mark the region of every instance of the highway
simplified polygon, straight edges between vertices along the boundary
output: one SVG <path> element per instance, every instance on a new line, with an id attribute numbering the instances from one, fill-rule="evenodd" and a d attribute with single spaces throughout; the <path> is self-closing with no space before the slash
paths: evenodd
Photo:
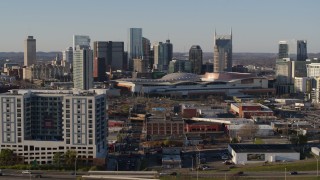
<path id="1" fill-rule="evenodd" d="M 76 176 L 71 174 L 73 172 L 50 171 L 44 171 L 36 170 L 32 170 L 32 174 L 22 174 L 22 170 L 16 170 L 2 169 L 2 176 L 0 176 L 0 180 L 5 179 L 13 179 L 17 180 L 30 179 L 39 179 L 37 176 L 41 175 L 41 178 L 48 179 L 54 179 L 65 180 L 76 179 Z M 85 175 L 88 173 L 84 172 L 77 172 L 78 177 L 79 176 Z"/>
<path id="2" fill-rule="evenodd" d="M 277 171 L 271 171 L 251 172 L 244 172 L 244 174 L 242 175 L 236 175 L 237 172 L 219 172 L 209 173 L 211 172 L 202 173 L 200 170 L 198 177 L 201 178 L 218 177 L 225 178 L 232 177 L 236 176 L 246 178 L 244 177 L 256 179 L 254 178 L 261 179 L 274 179 L 285 178 L 285 176 L 288 178 L 293 177 L 301 179 L 309 177 L 316 177 L 317 175 L 317 171 L 306 171 L 298 172 L 298 175 L 290 175 L 290 173 L 288 170 L 285 174 L 285 169 L 283 172 Z M 185 174 L 179 176 L 193 177 L 195 178 L 198 176 L 197 175 L 196 171 Z"/>

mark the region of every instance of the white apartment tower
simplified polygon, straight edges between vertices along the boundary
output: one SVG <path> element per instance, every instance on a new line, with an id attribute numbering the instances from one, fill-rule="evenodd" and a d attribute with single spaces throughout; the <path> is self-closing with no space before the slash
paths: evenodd
<path id="1" fill-rule="evenodd" d="M 106 138 L 107 134 L 106 99 L 106 90 L 100 89 L 81 91 L 57 90 L 11 90 L 7 93 L 0 94 L 0 121 L 2 128 L 0 128 L 0 137 L 1 145 L 0 149 L 10 149 L 27 163 L 36 161 L 40 164 L 49 164 L 53 163 L 53 157 L 55 153 L 60 152 L 64 153 L 68 150 L 72 150 L 76 151 L 78 160 L 84 163 L 95 164 L 104 164 L 107 153 L 107 147 Z"/>
<path id="2" fill-rule="evenodd" d="M 93 87 L 93 51 L 88 47 L 82 47 L 82 48 L 78 45 L 73 53 L 73 78 L 74 88 L 79 89 L 87 90 Z"/>

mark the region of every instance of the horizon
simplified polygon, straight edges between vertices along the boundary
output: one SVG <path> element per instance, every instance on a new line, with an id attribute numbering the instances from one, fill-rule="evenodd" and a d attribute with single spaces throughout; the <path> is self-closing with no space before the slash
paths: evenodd
<path id="1" fill-rule="evenodd" d="M 123 41 L 127 45 L 127 32 L 130 27 L 142 27 L 143 37 L 150 39 L 151 44 L 168 39 L 173 43 L 174 52 L 187 52 L 192 45 L 199 45 L 204 52 L 213 52 L 213 38 L 215 30 L 218 35 L 229 34 L 231 27 L 233 32 L 233 51 L 241 53 L 277 53 L 278 41 L 287 41 L 290 47 L 289 52 L 293 55 L 296 51 L 296 40 L 307 40 L 308 53 L 320 53 L 320 40 L 318 36 L 320 26 L 317 22 L 318 13 L 317 8 L 320 2 L 315 0 L 306 1 L 292 0 L 284 0 L 280 1 L 274 0 L 266 1 L 244 0 L 239 2 L 230 0 L 205 0 L 197 2 L 191 0 L 179 1 L 172 1 L 168 0 L 151 2 L 147 0 L 133 1 L 126 0 L 112 1 L 106 1 L 98 0 L 90 2 L 82 0 L 74 0 L 66 1 L 58 0 L 49 2 L 39 0 L 27 1 L 12 0 L 0 2 L 0 19 L 3 25 L 1 36 L 2 42 L 0 46 L 0 52 L 22 52 L 24 39 L 28 36 L 33 36 L 37 41 L 37 50 L 44 52 L 59 52 L 72 45 L 72 35 L 77 34 L 89 35 L 92 41 Z"/>

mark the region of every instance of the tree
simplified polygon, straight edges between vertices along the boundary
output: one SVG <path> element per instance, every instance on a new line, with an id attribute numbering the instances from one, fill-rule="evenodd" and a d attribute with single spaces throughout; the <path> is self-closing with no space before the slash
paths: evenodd
<path id="1" fill-rule="evenodd" d="M 242 138 L 253 139 L 258 131 L 259 130 L 259 126 L 255 124 L 246 124 L 242 126 L 239 130 L 238 136 L 240 136 Z"/>
<path id="2" fill-rule="evenodd" d="M 307 138 L 308 137 L 303 135 L 300 135 L 296 136 L 290 138 L 291 143 L 297 145 L 306 144 L 308 140 Z"/>
<path id="3" fill-rule="evenodd" d="M 77 152 L 73 150 L 67 150 L 64 156 L 65 162 L 66 165 L 70 167 L 72 167 L 72 166 L 75 162 L 77 156 Z"/>
<path id="4" fill-rule="evenodd" d="M 53 159 L 53 163 L 59 167 L 60 169 L 60 165 L 63 164 L 64 164 L 64 158 L 65 154 L 62 152 L 58 152 L 54 153 Z"/>
<path id="5" fill-rule="evenodd" d="M 2 149 L 0 153 L 0 164 L 6 166 L 15 164 L 14 163 L 14 154 L 12 150 L 8 149 Z"/>

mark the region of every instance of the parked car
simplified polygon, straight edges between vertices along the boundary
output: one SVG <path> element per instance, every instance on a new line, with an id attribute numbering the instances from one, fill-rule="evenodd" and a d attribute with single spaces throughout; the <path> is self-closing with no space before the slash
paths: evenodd
<path id="1" fill-rule="evenodd" d="M 298 172 L 294 171 L 289 173 L 291 174 L 289 175 L 298 175 Z"/>
<path id="2" fill-rule="evenodd" d="M 164 176 L 171 175 L 169 173 L 165 172 L 161 172 L 160 171 L 159 176 Z"/>
<path id="3" fill-rule="evenodd" d="M 202 170 L 212 170 L 213 168 L 207 165 L 204 165 L 199 168 Z"/>
<path id="4" fill-rule="evenodd" d="M 244 174 L 244 172 L 242 171 L 239 171 L 233 175 L 240 176 Z"/>
<path id="5" fill-rule="evenodd" d="M 222 161 L 223 160 L 226 160 L 230 158 L 226 155 L 225 155 L 221 156 Z"/>
<path id="6" fill-rule="evenodd" d="M 22 174 L 31 174 L 31 171 L 29 170 L 24 170 L 23 169 Z"/>
<path id="7" fill-rule="evenodd" d="M 177 176 L 177 172 L 173 172 L 169 174 L 172 176 Z"/>
<path id="8" fill-rule="evenodd" d="M 223 163 L 223 164 L 228 165 L 233 165 L 233 162 L 231 162 L 227 160 L 226 159 Z"/>

